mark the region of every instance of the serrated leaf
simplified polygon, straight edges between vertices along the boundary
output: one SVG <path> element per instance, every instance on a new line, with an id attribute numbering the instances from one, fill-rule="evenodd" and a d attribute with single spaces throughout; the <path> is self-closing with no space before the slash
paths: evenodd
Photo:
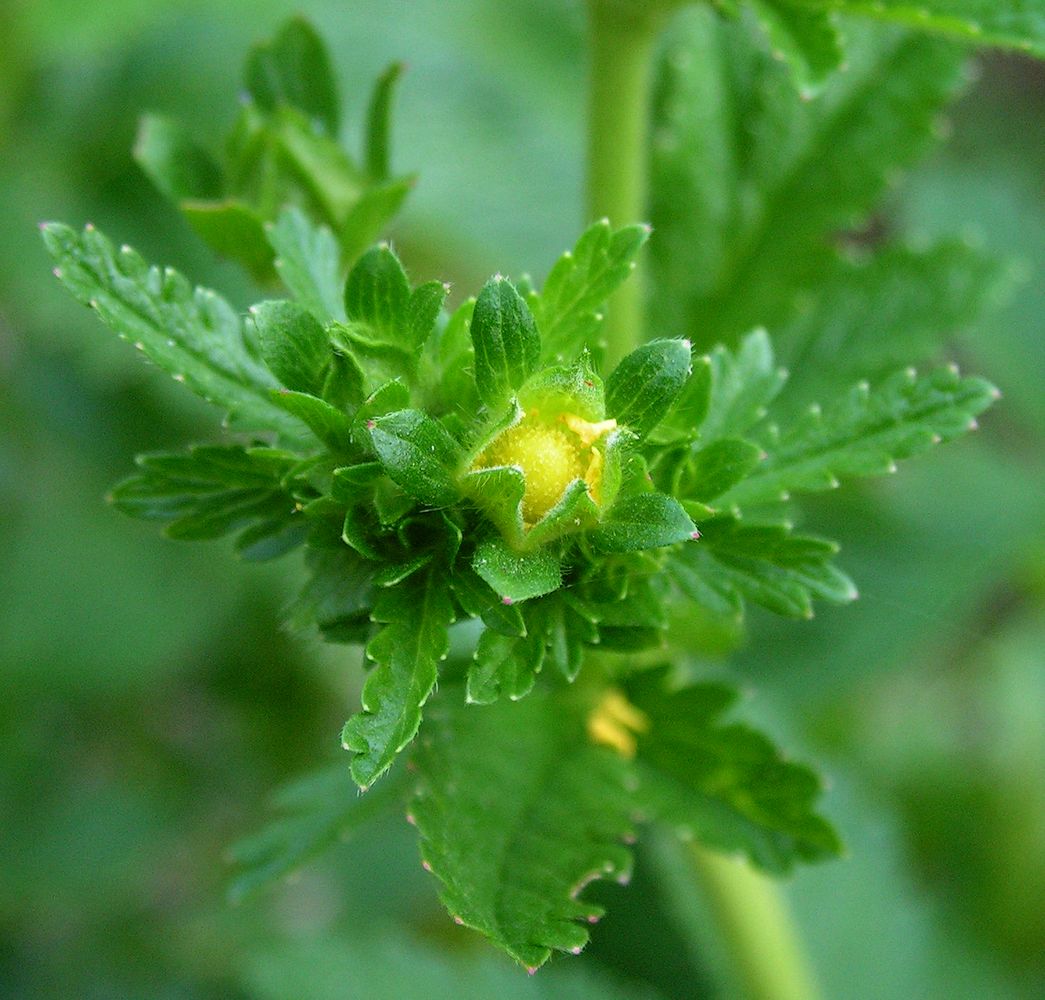
<path id="1" fill-rule="evenodd" d="M 160 192 L 174 203 L 187 199 L 217 199 L 222 194 L 222 177 L 220 169 L 207 152 L 197 145 L 180 125 L 166 118 L 156 115 L 144 115 L 140 121 L 133 152 L 135 160 Z"/>
<path id="2" fill-rule="evenodd" d="M 321 395 L 326 374 L 332 359 L 331 345 L 326 333 L 315 316 L 294 302 L 280 300 L 262 302 L 250 307 L 250 314 L 256 327 L 262 357 L 269 369 L 287 389 L 316 396 Z"/>
<path id="3" fill-rule="evenodd" d="M 411 496 L 427 504 L 437 507 L 450 505 L 458 499 L 459 491 L 456 482 L 456 473 L 462 457 L 458 445 L 439 423 L 420 411 L 406 409 L 380 416 L 366 423 L 374 449 L 389 476 Z"/>
<path id="4" fill-rule="evenodd" d="M 342 455 L 352 451 L 351 423 L 345 413 L 312 394 L 284 389 L 278 389 L 271 392 L 271 399 L 277 406 L 301 420 L 328 449 Z"/>
<path id="5" fill-rule="evenodd" d="M 475 380 L 482 400 L 491 410 L 502 406 L 535 371 L 540 357 L 541 343 L 534 320 L 528 307 L 511 282 L 498 274 L 486 283 L 477 299 L 471 318 L 470 331 L 474 349 Z"/>
<path id="6" fill-rule="evenodd" d="M 306 20 L 297 16 L 285 23 L 271 41 L 255 45 L 248 56 L 244 72 L 246 89 L 260 108 L 269 113 L 275 112 L 281 105 L 289 105 L 302 111 L 312 120 L 318 122 L 329 136 L 337 137 L 339 129 L 339 100 L 330 60 L 322 40 Z"/>
<path id="7" fill-rule="evenodd" d="M 315 625 L 329 642 L 363 643 L 371 633 L 370 611 L 373 600 L 372 574 L 374 564 L 364 560 L 346 545 L 338 543 L 336 548 L 308 548 L 305 553 L 310 576 L 295 602 L 289 608 L 288 621 L 293 628 L 301 631 Z"/>
<path id="8" fill-rule="evenodd" d="M 741 435 L 765 417 L 769 404 L 775 399 L 786 379 L 786 373 L 775 365 L 772 345 L 765 330 L 759 329 L 744 336 L 735 353 L 723 346 L 717 347 L 707 358 L 710 374 L 710 385 L 707 411 L 699 428 L 700 441 L 709 442 L 721 437 Z"/>
<path id="9" fill-rule="evenodd" d="M 780 357 L 791 373 L 781 405 L 789 410 L 823 397 L 841 383 L 882 376 L 904 365 L 920 363 L 937 355 L 946 339 L 959 330 L 966 329 L 1006 293 L 1012 277 L 1011 269 L 959 240 L 946 240 L 921 251 L 902 246 L 886 246 L 869 255 L 838 256 L 824 273 L 814 293 L 779 334 L 777 344 L 787 345 Z"/>
<path id="10" fill-rule="evenodd" d="M 741 613 L 743 599 L 755 602 L 778 614 L 798 618 L 812 618 L 814 598 L 840 604 L 854 600 L 858 594 L 851 580 L 834 566 L 832 561 L 839 548 L 834 543 L 817 537 L 792 534 L 790 526 L 785 524 L 750 524 L 729 518 L 717 518 L 703 524 L 700 542 L 674 551 L 669 564 L 672 575 L 682 592 L 715 613 Z"/>
<path id="11" fill-rule="evenodd" d="M 749 475 L 758 465 L 764 456 L 760 447 L 744 439 L 732 438 L 719 438 L 708 445 L 695 451 L 683 467 L 683 473 L 676 492 L 680 498 L 691 499 L 706 503 L 714 500 Z"/>
<path id="12" fill-rule="evenodd" d="M 763 734 L 741 724 L 723 722 L 722 715 L 736 702 L 736 692 L 720 684 L 699 684 L 673 691 L 665 686 L 664 670 L 636 674 L 626 685 L 629 699 L 644 715 L 648 724 L 636 735 L 638 750 L 634 763 L 638 778 L 636 795 L 645 814 L 710 848 L 746 854 L 754 864 L 774 873 L 788 872 L 797 861 L 814 861 L 839 855 L 841 846 L 832 827 L 813 810 L 822 785 L 810 768 L 790 762 Z"/>
<path id="13" fill-rule="evenodd" d="M 268 396 L 277 383 L 247 347 L 240 317 L 226 301 L 209 289 L 193 288 L 175 270 L 152 267 L 127 246 L 118 250 L 97 230 L 89 226 L 80 233 L 55 222 L 43 226 L 44 241 L 56 261 L 58 277 L 79 302 L 90 306 L 111 330 L 140 349 L 152 361 L 208 401 L 229 410 L 229 425 L 237 429 L 272 430 L 291 443 L 304 440 L 302 424 L 273 404 Z"/>
<path id="14" fill-rule="evenodd" d="M 295 206 L 289 206 L 279 213 L 276 223 L 267 228 L 268 240 L 276 255 L 274 265 L 281 279 L 300 304 L 310 311 L 321 323 L 345 320 L 338 243 L 327 226 L 315 225 Z"/>
<path id="15" fill-rule="evenodd" d="M 600 552 L 629 552 L 665 546 L 693 539 L 696 527 L 677 500 L 662 493 L 646 492 L 619 500 L 611 509 L 598 528 L 588 534 L 592 544 Z"/>
<path id="16" fill-rule="evenodd" d="M 520 702 L 503 701 L 491 706 L 465 706 L 460 692 L 431 705 L 424 738 L 415 756 L 419 789 L 412 806 L 425 864 L 442 883 L 441 896 L 453 917 L 479 931 L 528 968 L 537 968 L 554 950 L 578 952 L 588 940 L 587 922 L 600 916 L 602 909 L 578 898 L 579 889 L 596 877 L 626 878 L 632 860 L 621 842 L 631 834 L 630 805 L 623 783 L 623 761 L 614 753 L 588 743 L 582 717 L 571 707 L 539 690 Z"/>
<path id="17" fill-rule="evenodd" d="M 382 591 L 374 606 L 373 619 L 385 625 L 366 646 L 367 657 L 376 663 L 364 686 L 361 699 L 362 711 L 347 721 L 342 734 L 343 746 L 355 753 L 351 765 L 352 776 L 360 787 L 366 788 L 387 770 L 400 752 L 414 737 L 421 722 L 421 711 L 436 683 L 438 665 L 449 649 L 448 629 L 453 620 L 453 607 L 445 577 L 445 568 L 432 564 L 424 571 L 411 575 L 394 587 Z"/>
<path id="18" fill-rule="evenodd" d="M 514 605 L 506 605 L 494 590 L 467 565 L 459 561 L 455 565 L 450 585 L 455 597 L 469 616 L 483 619 L 484 624 L 505 636 L 518 637 L 525 636 L 527 631 L 520 608 Z"/>
<path id="19" fill-rule="evenodd" d="M 829 11 L 805 5 L 801 0 L 754 0 L 754 8 L 775 55 L 786 59 L 801 93 L 804 98 L 813 97 L 827 78 L 841 65 L 844 56 L 840 35 Z"/>
<path id="20" fill-rule="evenodd" d="M 210 539 L 251 527 L 263 527 L 263 533 L 248 536 L 243 548 L 249 548 L 287 528 L 291 522 L 301 522 L 295 498 L 284 480 L 297 463 L 296 455 L 265 448 L 245 448 L 238 446 L 197 446 L 186 452 L 143 455 L 136 460 L 142 472 L 116 485 L 110 495 L 111 501 L 121 512 L 138 518 L 168 522 L 165 532 L 169 537 L 188 540 Z"/>
<path id="21" fill-rule="evenodd" d="M 521 636 L 507 636 L 487 628 L 481 635 L 467 676 L 466 699 L 469 704 L 485 705 L 493 702 L 503 695 L 512 700 L 519 700 L 531 692 L 545 656 L 545 645 L 542 634 L 532 633 Z"/>
<path id="22" fill-rule="evenodd" d="M 883 474 L 894 470 L 896 461 L 924 451 L 935 444 L 958 437 L 976 426 L 975 417 L 995 402 L 998 390 L 980 378 L 962 378 L 956 369 L 947 366 L 918 377 L 912 368 L 898 372 L 874 389 L 862 382 L 822 411 L 814 405 L 776 440 L 764 442 L 769 457 L 748 477 L 719 499 L 719 504 L 745 506 L 775 501 L 791 491 L 816 491 L 837 487 L 840 477 Z"/>
<path id="23" fill-rule="evenodd" d="M 648 238 L 650 229 L 643 225 L 630 225 L 614 231 L 606 219 L 595 223 L 584 232 L 573 249 L 562 256 L 552 269 L 539 296 L 529 297 L 541 336 L 544 357 L 572 361 L 584 347 L 596 349 L 602 324 L 601 310 L 608 298 L 631 274 L 636 256 Z"/>
<path id="24" fill-rule="evenodd" d="M 786 70 L 753 45 L 746 24 L 719 19 L 703 5 L 683 13 L 673 23 L 656 86 L 653 135 L 657 136 L 652 162 L 652 220 L 657 237 L 651 249 L 653 284 L 651 328 L 686 334 L 703 349 L 720 342 L 733 345 L 744 332 L 761 323 L 774 330 L 789 319 L 801 301 L 800 290 L 815 288 L 839 231 L 859 226 L 896 172 L 913 163 L 936 133 L 936 119 L 960 83 L 962 53 L 940 41 L 896 31 L 861 31 L 859 25 L 847 25 L 847 72 L 834 74 L 816 100 L 803 102 L 786 77 Z"/>
<path id="25" fill-rule="evenodd" d="M 526 551 L 516 551 L 500 538 L 491 538 L 478 543 L 472 562 L 473 570 L 504 600 L 511 602 L 523 601 L 555 591 L 561 584 L 560 558 L 548 548 Z"/>
<path id="26" fill-rule="evenodd" d="M 996 45 L 1016 48 L 1024 52 L 1041 57 L 1045 56 L 1045 4 L 1040 0 L 886 0 L 871 2 L 867 0 L 795 0 L 808 8 L 834 10 L 879 20 L 892 21 L 924 31 L 929 31 L 981 45 Z"/>
<path id="27" fill-rule="evenodd" d="M 395 253 L 385 244 L 373 248 L 363 255 L 350 271 L 345 289 L 345 304 L 348 317 L 352 320 L 366 325 L 373 341 L 410 348 L 408 336 L 411 289 L 406 275 Z"/>
<path id="28" fill-rule="evenodd" d="M 347 767 L 342 763 L 306 775 L 280 788 L 272 797 L 271 808 L 279 814 L 257 833 L 236 842 L 228 849 L 228 858 L 237 870 L 228 887 L 229 902 L 238 903 L 271 883 L 289 876 L 334 844 L 346 841 L 360 829 L 400 805 L 406 790 L 403 772 L 362 796 L 352 781 Z"/>
<path id="29" fill-rule="evenodd" d="M 402 63 L 393 63 L 386 68 L 376 81 L 369 103 L 366 119 L 364 162 L 367 173 L 374 181 L 386 181 L 389 176 L 389 142 L 391 103 L 395 87 L 405 67 Z"/>
<path id="30" fill-rule="evenodd" d="M 690 343 L 685 340 L 655 340 L 640 347 L 624 358 L 606 381 L 606 412 L 638 437 L 643 438 L 653 429 L 678 398 L 691 371 Z"/>

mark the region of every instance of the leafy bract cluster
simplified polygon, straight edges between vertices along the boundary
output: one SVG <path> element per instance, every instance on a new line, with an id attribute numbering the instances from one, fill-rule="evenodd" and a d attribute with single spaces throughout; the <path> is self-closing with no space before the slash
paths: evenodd
<path id="1" fill-rule="evenodd" d="M 338 114 L 321 45 L 300 21 L 251 54 L 246 76 L 251 98 L 239 131 L 254 180 L 185 188 L 203 156 L 166 125 L 146 123 L 138 158 L 198 227 L 264 279 L 279 277 L 289 297 L 264 299 L 242 315 L 220 296 L 111 242 L 94 227 L 43 226 L 62 284 L 156 365 L 227 414 L 223 441 L 139 458 L 139 472 L 112 490 L 115 506 L 184 540 L 232 536 L 245 559 L 270 559 L 303 548 L 308 574 L 290 619 L 332 641 L 362 645 L 369 671 L 359 708 L 341 734 L 359 788 L 393 772 L 361 800 L 331 771 L 282 795 L 283 820 L 237 849 L 242 894 L 404 799 L 450 913 L 534 968 L 554 950 L 578 951 L 600 911 L 579 895 L 593 877 L 627 878 L 634 826 L 650 820 L 774 871 L 838 853 L 837 837 L 816 811 L 819 779 L 753 730 L 725 718 L 737 696 L 723 685 L 685 682 L 664 665 L 685 655 L 685 624 L 694 618 L 738 623 L 748 602 L 797 619 L 811 615 L 815 601 L 850 602 L 857 590 L 835 563 L 836 544 L 792 526 L 790 496 L 893 470 L 896 462 L 967 431 L 997 394 L 989 384 L 944 365 L 918 372 L 892 363 L 899 321 L 875 341 L 888 310 L 926 328 L 924 295 L 959 285 L 975 303 L 988 271 L 959 246 L 916 255 L 896 247 L 862 270 L 831 247 L 824 234 L 880 183 L 877 159 L 861 187 L 827 169 L 814 183 L 795 165 L 848 154 L 844 113 L 867 94 L 828 94 L 826 119 L 765 100 L 764 149 L 723 134 L 697 148 L 694 126 L 674 97 L 724 89 L 718 74 L 765 80 L 772 71 L 703 19 L 685 24 L 660 73 L 653 206 L 662 246 L 655 258 L 652 316 L 665 332 L 604 372 L 600 335 L 607 299 L 629 276 L 650 228 L 594 223 L 537 288 L 499 275 L 450 311 L 442 282 L 413 285 L 389 244 L 361 251 L 360 236 L 386 216 L 388 75 L 375 92 L 364 181 L 333 144 Z M 910 101 L 890 91 L 884 128 L 901 148 L 921 132 L 950 85 L 933 77 Z M 902 38 L 865 53 L 868 80 L 883 60 L 901 73 L 951 61 Z M 841 367 L 818 380 L 801 364 L 836 337 L 866 355 L 870 381 Z M 796 370 L 792 395 L 768 334 L 749 321 L 753 310 L 778 325 Z M 890 274 L 919 267 L 924 298 L 893 294 Z M 760 168 L 785 179 L 775 188 L 756 175 Z M 409 776 L 396 762 L 412 743 Z M 797 122 L 792 145 L 775 141 Z"/>

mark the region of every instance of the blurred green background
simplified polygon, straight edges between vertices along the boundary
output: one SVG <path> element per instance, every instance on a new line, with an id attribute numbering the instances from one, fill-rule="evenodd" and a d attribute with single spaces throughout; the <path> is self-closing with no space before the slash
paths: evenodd
<path id="1" fill-rule="evenodd" d="M 394 121 L 394 167 L 422 178 L 392 236 L 416 279 L 447 278 L 469 291 L 493 271 L 542 275 L 581 226 L 583 25 L 579 3 L 562 0 L 279 3 L 125 0 L 90 6 L 65 0 L 6 0 L 0 18 L 0 682 L 0 996 L 24 998 L 314 998 L 715 996 L 716 946 L 704 913 L 681 889 L 677 858 L 665 844 L 644 848 L 632 887 L 601 890 L 612 910 L 584 955 L 527 978 L 448 921 L 419 865 L 411 831 L 399 818 L 336 850 L 292 881 L 233 908 L 224 903 L 225 846 L 262 823 L 267 792 L 298 773 L 338 757 L 337 735 L 361 680 L 357 654 L 284 632 L 280 613 L 300 579 L 296 562 L 238 566 L 226 545 L 178 545 L 106 508 L 106 487 L 130 471 L 132 456 L 214 434 L 216 416 L 146 368 L 56 285 L 35 228 L 41 219 L 88 222 L 245 305 L 258 294 L 232 265 L 214 259 L 143 177 L 129 155 L 139 113 L 159 110 L 214 142 L 232 119 L 244 51 L 296 10 L 311 17 L 332 48 L 348 111 L 345 141 L 354 148 L 369 82 L 393 58 L 408 62 Z M 745 709 L 822 767 L 832 783 L 825 805 L 851 847 L 847 860 L 799 872 L 786 887 L 827 998 L 1029 998 L 1045 995 L 1045 450 L 1045 128 L 1045 71 L 1024 59 L 990 54 L 950 119 L 950 139 L 892 193 L 883 213 L 914 241 L 957 232 L 1020 264 L 1023 279 L 1000 310 L 955 339 L 954 355 L 1005 391 L 977 436 L 914 463 L 899 476 L 816 504 L 808 522 L 843 542 L 843 564 L 861 585 L 862 601 L 800 625 L 753 614 L 750 641 L 724 666 L 755 693 Z"/>

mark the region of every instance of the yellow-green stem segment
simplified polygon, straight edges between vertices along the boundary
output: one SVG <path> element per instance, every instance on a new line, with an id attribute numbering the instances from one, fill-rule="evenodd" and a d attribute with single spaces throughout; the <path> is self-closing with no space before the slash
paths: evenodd
<path id="1" fill-rule="evenodd" d="M 648 132 L 652 54 L 662 15 L 659 3 L 639 3 L 617 0 L 588 0 L 590 51 L 586 223 L 606 217 L 616 227 L 646 220 Z M 608 362 L 614 363 L 645 340 L 643 325 L 644 293 L 641 269 L 614 294 L 608 305 L 605 329 Z"/>
<path id="2" fill-rule="evenodd" d="M 745 989 L 744 1000 L 818 1000 L 820 995 L 808 966 L 791 917 L 780 890 L 773 880 L 754 870 L 746 861 L 693 846 L 691 850 L 697 875 L 720 931 L 735 973 Z"/>

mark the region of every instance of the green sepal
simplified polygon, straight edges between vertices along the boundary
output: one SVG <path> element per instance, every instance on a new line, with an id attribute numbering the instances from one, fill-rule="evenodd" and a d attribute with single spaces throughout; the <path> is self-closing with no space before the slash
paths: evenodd
<path id="1" fill-rule="evenodd" d="M 331 345 L 323 328 L 313 315 L 297 303 L 281 300 L 261 302 L 251 307 L 249 313 L 255 325 L 262 357 L 269 369 L 287 389 L 320 397 L 332 357 Z"/>
<path id="2" fill-rule="evenodd" d="M 456 483 L 456 471 L 462 459 L 458 445 L 439 423 L 420 411 L 407 409 L 383 415 L 366 423 L 375 452 L 391 479 L 410 495 L 423 503 L 438 507 L 448 506 L 458 500 L 459 492 Z"/>
<path id="3" fill-rule="evenodd" d="M 525 478 L 518 467 L 500 466 L 469 471 L 460 480 L 460 488 L 483 512 L 489 521 L 496 526 L 503 536 L 518 548 L 525 544 L 524 523 L 522 513 L 522 503 L 525 491 Z"/>
<path id="4" fill-rule="evenodd" d="M 502 407 L 536 370 L 540 354 L 540 339 L 536 325 L 528 307 L 511 282 L 498 274 L 486 283 L 477 299 L 471 318 L 470 331 L 475 354 L 474 366 L 476 383 L 481 400 L 491 409 Z"/>
<path id="5" fill-rule="evenodd" d="M 345 454 L 352 450 L 351 423 L 344 413 L 322 399 L 310 394 L 286 389 L 278 389 L 271 392 L 270 397 L 277 406 L 301 420 L 326 447 L 338 454 Z"/>
<path id="6" fill-rule="evenodd" d="M 606 411 L 604 386 L 602 380 L 594 370 L 590 354 L 586 349 L 574 364 L 552 366 L 541 370 L 528 381 L 519 395 L 519 403 L 526 412 L 535 407 L 553 412 L 568 412 L 591 422 L 598 422 L 604 419 Z"/>
<path id="7" fill-rule="evenodd" d="M 606 385 L 606 412 L 641 439 L 655 427 L 679 396 L 691 370 L 691 350 L 689 340 L 654 340 L 640 347 L 623 359 L 608 379 Z"/>
<path id="8" fill-rule="evenodd" d="M 654 428 L 650 436 L 652 441 L 659 443 L 687 442 L 696 439 L 709 410 L 712 388 L 712 364 L 709 356 L 692 359 L 692 372 L 674 404 Z"/>
<path id="9" fill-rule="evenodd" d="M 537 522 L 526 532 L 525 547 L 531 549 L 540 546 L 569 534 L 586 530 L 599 522 L 600 508 L 592 499 L 588 485 L 584 480 L 576 479 L 568 485 L 559 501 Z"/>
<path id="10" fill-rule="evenodd" d="M 408 408 L 410 403 L 410 391 L 399 379 L 391 379 L 383 384 L 366 398 L 357 410 L 352 420 L 353 437 L 358 441 L 369 441 L 368 422 L 380 416 Z"/>
<path id="11" fill-rule="evenodd" d="M 479 543 L 476 547 L 472 562 L 473 570 L 507 603 L 523 601 L 549 593 L 559 588 L 562 582 L 559 556 L 547 548 L 521 552 L 511 547 L 502 538 L 489 538 Z"/>
<path id="12" fill-rule="evenodd" d="M 366 339 L 378 344 L 389 344 L 404 348 L 416 346 L 409 341 L 410 319 L 409 312 L 411 293 L 409 282 L 400 262 L 389 246 L 379 245 L 366 252 L 353 267 L 349 274 L 345 289 L 345 307 L 349 320 L 366 325 L 368 333 Z"/>
<path id="13" fill-rule="evenodd" d="M 622 498 L 612 507 L 599 526 L 587 535 L 594 549 L 601 552 L 629 552 L 665 546 L 692 539 L 696 532 L 696 527 L 678 501 L 671 497 L 657 492 L 646 492 Z"/>
<path id="14" fill-rule="evenodd" d="M 415 350 L 426 343 L 434 331 L 449 289 L 447 284 L 433 280 L 422 284 L 413 290 L 408 305 L 408 342 Z"/>
<path id="15" fill-rule="evenodd" d="M 336 137 L 339 130 L 339 103 L 337 89 L 328 53 L 322 40 L 309 23 L 301 17 L 295 17 L 286 22 L 270 41 L 255 45 L 249 53 L 244 70 L 244 81 L 248 92 L 260 109 L 271 114 L 286 105 L 296 108 L 321 125 L 327 136 Z"/>
<path id="16" fill-rule="evenodd" d="M 455 597 L 467 615 L 474 618 L 481 618 L 486 626 L 506 636 L 521 637 L 528 633 L 520 608 L 514 605 L 505 604 L 497 593 L 465 563 L 457 561 L 449 584 Z"/>

